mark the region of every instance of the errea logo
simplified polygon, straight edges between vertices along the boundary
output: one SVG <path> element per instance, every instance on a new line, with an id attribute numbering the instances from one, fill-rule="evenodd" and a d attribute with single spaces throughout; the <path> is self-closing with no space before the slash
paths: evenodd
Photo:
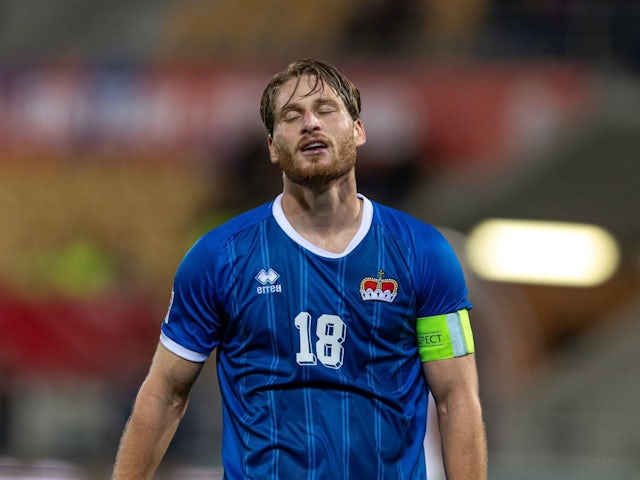
<path id="1" fill-rule="evenodd" d="M 269 267 L 269 270 L 261 269 L 255 277 L 256 280 L 263 285 L 269 284 L 271 285 L 275 283 L 279 277 L 279 275 L 276 271 Z"/>
<path id="2" fill-rule="evenodd" d="M 271 268 L 267 269 L 269 270 L 261 269 L 255 277 L 255 279 L 262 285 L 257 287 L 256 292 L 259 294 L 274 293 L 278 293 L 282 292 L 282 285 L 275 283 L 280 276 L 276 271 Z"/>

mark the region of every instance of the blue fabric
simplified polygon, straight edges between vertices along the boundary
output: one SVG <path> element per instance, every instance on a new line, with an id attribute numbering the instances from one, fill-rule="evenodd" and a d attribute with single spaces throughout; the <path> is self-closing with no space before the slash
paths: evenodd
<path id="1" fill-rule="evenodd" d="M 273 215 L 274 201 L 239 216 L 202 237 L 185 256 L 175 276 L 173 299 L 162 330 L 168 348 L 204 359 L 217 348 L 217 366 L 223 405 L 223 461 L 226 479 L 400 479 L 426 479 L 423 446 L 426 423 L 428 391 L 418 353 L 415 328 L 416 318 L 454 312 L 471 307 L 461 268 L 449 244 L 436 229 L 394 209 L 370 202 L 373 212 L 370 227 L 358 245 L 345 255 L 329 258 L 306 248 L 286 233 Z M 382 287 L 398 286 L 394 300 L 362 299 L 361 284 L 365 278 L 380 279 Z"/>

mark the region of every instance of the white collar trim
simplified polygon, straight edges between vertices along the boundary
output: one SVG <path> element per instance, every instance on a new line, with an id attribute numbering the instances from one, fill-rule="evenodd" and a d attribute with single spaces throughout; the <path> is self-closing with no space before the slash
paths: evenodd
<path id="1" fill-rule="evenodd" d="M 357 247 L 366 235 L 371 227 L 373 216 L 373 206 L 370 200 L 363 195 L 358 193 L 357 197 L 363 201 L 362 207 L 363 209 L 360 227 L 344 251 L 340 253 L 330 252 L 316 246 L 301 236 L 292 226 L 287 219 L 282 208 L 282 198 L 283 194 L 278 195 L 274 201 L 272 211 L 275 220 L 285 233 L 289 237 L 296 243 L 313 253 L 320 256 L 328 258 L 340 258 L 346 256 Z"/>

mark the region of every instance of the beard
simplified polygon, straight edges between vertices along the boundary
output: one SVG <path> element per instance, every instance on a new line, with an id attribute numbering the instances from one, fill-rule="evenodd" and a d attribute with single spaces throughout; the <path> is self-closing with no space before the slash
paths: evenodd
<path id="1" fill-rule="evenodd" d="M 285 176 L 292 182 L 302 186 L 316 190 L 321 190 L 331 185 L 331 183 L 347 174 L 354 168 L 356 160 L 356 149 L 355 140 L 351 135 L 338 142 L 333 161 L 329 163 L 324 161 L 316 162 L 312 160 L 303 162 L 296 162 L 293 155 L 276 143 L 274 144 L 278 159 L 278 163 Z"/>

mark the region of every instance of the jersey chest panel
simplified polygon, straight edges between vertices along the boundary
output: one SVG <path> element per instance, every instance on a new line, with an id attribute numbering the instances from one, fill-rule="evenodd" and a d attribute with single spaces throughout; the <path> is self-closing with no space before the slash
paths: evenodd
<path id="1" fill-rule="evenodd" d="M 262 227 L 259 233 L 233 245 L 235 267 L 224 302 L 230 321 L 218 355 L 238 375 L 233 379 L 249 390 L 263 387 L 266 373 L 273 385 L 287 385 L 293 382 L 314 383 L 330 382 L 356 384 L 360 382 L 390 392 L 403 387 L 403 382 L 412 376 L 405 369 L 415 370 L 418 364 L 415 331 L 415 303 L 408 256 L 403 246 L 374 227 L 355 250 L 342 258 L 327 258 L 312 253 L 293 242 L 273 223 Z"/>

